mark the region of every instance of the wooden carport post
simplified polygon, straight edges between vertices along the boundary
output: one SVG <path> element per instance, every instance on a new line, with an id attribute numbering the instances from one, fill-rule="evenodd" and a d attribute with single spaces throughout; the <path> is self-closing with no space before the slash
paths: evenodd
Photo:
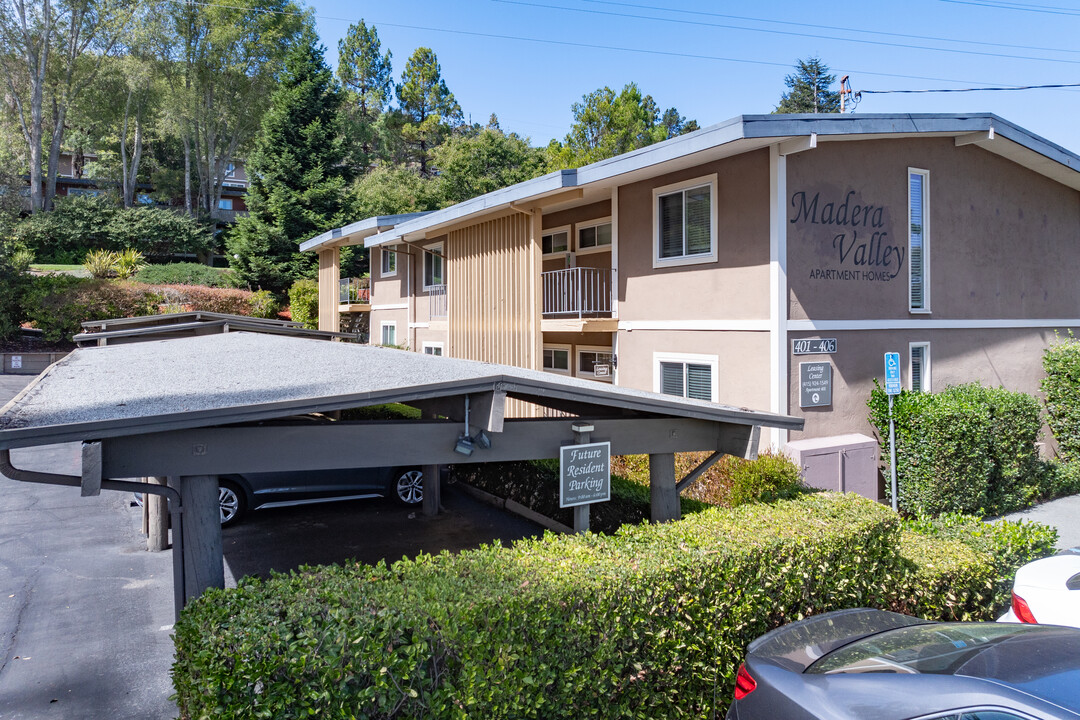
<path id="1" fill-rule="evenodd" d="M 681 507 L 675 476 L 674 453 L 649 454 L 651 521 L 657 523 L 681 519 Z"/>
<path id="2" fill-rule="evenodd" d="M 180 477 L 180 486 L 184 517 L 182 522 L 184 574 L 185 581 L 184 598 L 186 603 L 196 598 L 209 588 L 224 588 L 224 573 L 218 478 L 212 475 Z"/>
<path id="3" fill-rule="evenodd" d="M 169 534 L 167 500 L 164 496 L 152 494 L 144 494 L 144 504 L 147 510 L 148 524 L 147 550 L 153 552 L 159 552 L 165 550 L 168 546 L 168 540 Z M 166 485 L 166 477 L 149 477 L 145 479 L 149 484 Z"/>
<path id="4" fill-rule="evenodd" d="M 438 515 L 441 504 L 440 466 L 436 465 L 423 465 L 422 470 L 422 511 L 424 516 L 433 517 Z M 421 417 L 425 420 L 436 420 L 436 413 L 430 410 L 424 410 Z"/>

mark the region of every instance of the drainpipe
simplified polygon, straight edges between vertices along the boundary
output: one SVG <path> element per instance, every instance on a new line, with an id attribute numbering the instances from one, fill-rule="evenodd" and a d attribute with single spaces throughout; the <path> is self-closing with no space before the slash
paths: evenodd
<path id="1" fill-rule="evenodd" d="M 179 614 L 184 605 L 184 577 L 183 554 L 182 513 L 181 495 L 175 489 L 165 486 L 138 482 L 105 479 L 101 481 L 101 489 L 159 495 L 167 497 L 172 521 L 173 551 L 174 619 L 179 620 Z M 10 450 L 4 448 L 0 453 L 0 474 L 17 481 L 81 488 L 82 482 L 81 477 L 31 471 L 16 468 L 11 464 Z"/>

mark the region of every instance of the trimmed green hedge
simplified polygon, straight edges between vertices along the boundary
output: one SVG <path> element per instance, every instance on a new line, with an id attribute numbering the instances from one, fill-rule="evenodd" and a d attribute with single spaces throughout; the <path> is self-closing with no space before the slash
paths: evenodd
<path id="1" fill-rule="evenodd" d="M 183 718 L 535 718 L 716 717 L 726 709 L 737 668 L 748 642 L 773 627 L 818 612 L 854 606 L 900 607 L 915 575 L 946 592 L 942 572 L 901 553 L 901 523 L 888 508 L 850 494 L 818 493 L 770 505 L 750 505 L 730 510 L 710 509 L 676 523 L 627 526 L 614 536 L 550 534 L 506 548 L 489 546 L 455 555 L 424 556 L 388 565 L 309 568 L 264 580 L 244 579 L 236 590 L 209 591 L 183 611 L 175 630 L 176 660 L 172 672 Z M 985 579 L 985 554 L 971 549 L 949 580 L 977 584 Z M 926 598 L 913 605 L 948 615 L 975 590 L 952 585 L 944 598 Z"/>
<path id="2" fill-rule="evenodd" d="M 1036 445 L 1041 426 L 1039 401 L 1033 396 L 1000 388 L 988 388 L 975 383 L 951 387 L 939 393 L 903 392 L 894 398 L 893 414 L 896 422 L 897 466 L 900 509 L 916 515 L 956 512 L 979 514 L 998 514 L 1028 506 L 1041 494 L 1043 469 L 1039 460 Z M 869 402 L 870 419 L 880 438 L 889 438 L 888 396 L 876 385 Z M 889 467 L 889 448 L 887 440 L 883 445 L 883 465 Z M 891 497 L 891 488 L 887 483 L 886 491 Z"/>
<path id="3" fill-rule="evenodd" d="M 1080 343 L 1070 332 L 1069 336 L 1045 350 L 1042 364 L 1047 376 L 1041 381 L 1041 389 L 1046 396 L 1047 421 L 1057 443 L 1060 456 L 1070 460 L 1080 460 Z"/>
<path id="4" fill-rule="evenodd" d="M 230 271 L 215 268 L 199 263 L 180 262 L 176 263 L 146 265 L 133 277 L 134 281 L 145 284 L 192 285 L 211 287 L 234 287 L 234 281 Z"/>

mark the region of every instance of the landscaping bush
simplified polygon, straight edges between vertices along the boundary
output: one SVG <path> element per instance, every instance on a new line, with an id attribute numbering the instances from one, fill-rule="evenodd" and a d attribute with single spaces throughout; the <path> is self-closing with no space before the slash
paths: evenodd
<path id="1" fill-rule="evenodd" d="M 24 296 L 31 285 L 32 278 L 27 271 L 34 255 L 26 248 L 0 236 L 0 341 L 16 335 L 24 318 Z"/>
<path id="2" fill-rule="evenodd" d="M 276 318 L 281 309 L 281 305 L 273 293 L 267 290 L 259 290 L 251 293 L 249 303 L 251 309 L 250 314 L 254 317 L 268 319 Z"/>
<path id="3" fill-rule="evenodd" d="M 1030 505 L 1040 495 L 1041 471 L 1036 445 L 1041 424 L 1038 400 L 1032 396 L 999 388 L 987 388 L 975 383 L 948 388 L 940 393 L 902 393 L 894 398 L 894 416 L 896 423 L 896 451 L 900 509 L 913 514 L 936 514 L 946 512 L 961 512 L 977 514 L 999 514 Z M 870 419 L 880 438 L 887 438 L 889 432 L 887 395 L 876 386 L 869 401 Z M 889 444 L 883 441 L 883 467 L 889 468 Z M 891 498 L 891 486 L 885 489 Z"/>
<path id="4" fill-rule="evenodd" d="M 318 329 L 319 310 L 318 283 L 314 280 L 305 278 L 295 281 L 288 291 L 289 302 L 292 318 L 295 321 L 303 323 L 305 327 L 312 329 Z"/>
<path id="5" fill-rule="evenodd" d="M 248 316 L 252 314 L 251 292 L 243 290 L 186 285 L 157 285 L 148 287 L 150 292 L 159 294 L 166 303 L 190 307 L 194 310 Z"/>
<path id="6" fill-rule="evenodd" d="M 815 493 L 791 501 L 707 510 L 675 523 L 627 526 L 613 536 L 550 534 L 506 548 L 489 546 L 455 555 L 424 556 L 388 565 L 309 568 L 264 580 L 245 578 L 235 590 L 211 590 L 187 606 L 176 626 L 173 677 L 182 718 L 195 718 L 535 718 L 718 718 L 728 704 L 737 668 L 749 642 L 771 628 L 812 614 L 840 608 L 910 606 L 943 618 L 966 614 L 989 620 L 992 608 L 969 610 L 966 603 L 986 578 L 987 557 L 961 541 L 922 543 L 915 529 L 901 530 L 897 516 L 883 506 L 851 494 Z M 961 587 L 944 585 L 930 551 L 946 544 L 960 560 L 946 570 Z M 902 597 L 915 576 L 935 583 L 915 599 Z"/>
<path id="7" fill-rule="evenodd" d="M 231 280 L 228 272 L 213 268 L 203 264 L 185 262 L 154 265 L 148 265 L 144 267 L 135 275 L 134 280 L 143 284 L 188 285 L 196 285 L 210 287 L 231 287 Z"/>
<path id="8" fill-rule="evenodd" d="M 776 499 L 793 497 L 804 489 L 799 467 L 788 457 L 781 453 L 765 452 L 753 460 L 746 460 L 735 463 L 732 472 L 732 488 L 729 502 L 732 507 L 752 502 L 771 501 Z"/>
<path id="9" fill-rule="evenodd" d="M 1059 455 L 1069 460 L 1080 460 L 1080 342 L 1070 334 L 1067 339 L 1059 338 L 1060 342 L 1046 349 L 1043 358 L 1043 366 L 1046 376 L 1040 384 L 1046 399 L 1047 422 L 1057 442 Z"/>

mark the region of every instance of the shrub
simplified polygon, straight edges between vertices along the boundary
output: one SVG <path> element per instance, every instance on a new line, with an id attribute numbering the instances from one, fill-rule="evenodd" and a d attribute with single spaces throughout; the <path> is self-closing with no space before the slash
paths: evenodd
<path id="1" fill-rule="evenodd" d="M 72 336 L 82 331 L 81 322 L 153 314 L 161 298 L 144 286 L 133 283 L 80 278 L 64 275 L 47 275 L 34 278 L 32 286 L 28 292 L 25 307 L 28 318 L 42 331 L 45 340 L 51 342 L 70 341 Z"/>
<path id="2" fill-rule="evenodd" d="M 315 280 L 305 278 L 296 281 L 290 288 L 288 294 L 292 320 L 303 323 L 305 327 L 312 329 L 318 329 L 319 307 L 318 284 Z"/>
<path id="3" fill-rule="evenodd" d="M 156 285 L 148 287 L 150 292 L 158 294 L 162 298 L 161 302 L 177 305 L 191 306 L 193 310 L 239 315 L 251 315 L 251 292 L 237 289 L 182 285 Z"/>
<path id="4" fill-rule="evenodd" d="M 28 271 L 34 255 L 26 248 L 0 236 L 0 340 L 12 337 L 17 334 L 24 317 L 24 296 L 31 284 L 31 277 Z"/>
<path id="5" fill-rule="evenodd" d="M 141 268 L 134 277 L 135 281 L 146 284 L 187 285 L 197 285 L 209 287 L 231 287 L 228 272 L 217 269 L 198 263 L 185 262 L 153 265 L 147 265 Z"/>
<path id="6" fill-rule="evenodd" d="M 933 618 L 971 617 L 990 620 L 993 608 L 971 604 L 986 587 L 991 559 L 962 540 L 924 536 L 916 528 L 901 528 L 895 513 L 853 494 L 815 493 L 791 501 L 707 510 L 677 523 L 627 526 L 613 536 L 550 534 L 506 548 L 493 545 L 455 555 L 423 556 L 391 565 L 309 568 L 265 580 L 245 578 L 235 590 L 210 590 L 184 610 L 175 629 L 174 684 L 182 717 L 542 718 L 717 717 L 724 711 L 746 645 L 767 630 L 811 614 L 847 607 L 913 608 Z"/>
<path id="7" fill-rule="evenodd" d="M 1069 333 L 1069 337 L 1046 349 L 1043 358 L 1043 366 L 1046 376 L 1040 384 L 1046 399 L 1047 422 L 1057 442 L 1059 454 L 1069 460 L 1080 460 L 1080 342 Z"/>
<path id="8" fill-rule="evenodd" d="M 118 257 L 116 253 L 106 250 L 90 250 L 87 254 L 83 262 L 83 266 L 93 279 L 107 279 L 115 274 Z"/>
<path id="9" fill-rule="evenodd" d="M 730 498 L 730 506 L 736 506 L 752 502 L 766 502 L 780 498 L 789 498 L 800 492 L 803 486 L 799 467 L 786 455 L 769 451 L 761 454 L 758 458 L 735 463 L 732 472 L 732 488 Z"/>
<path id="10" fill-rule="evenodd" d="M 115 270 L 118 277 L 122 279 L 129 279 L 143 267 L 145 266 L 145 260 L 142 253 L 131 248 L 118 252 L 116 256 Z"/>
<path id="11" fill-rule="evenodd" d="M 997 514 L 1029 505 L 1039 494 L 1041 473 L 1036 444 L 1041 424 L 1037 399 L 1032 396 L 997 388 L 986 388 L 976 383 L 951 387 L 940 393 L 903 392 L 894 399 L 899 506 L 906 512 L 917 514 L 935 514 L 946 512 Z M 888 437 L 888 399 L 880 388 L 876 386 L 869 401 L 870 419 L 880 438 Z M 882 460 L 888 468 L 890 450 L 886 441 Z"/>
<path id="12" fill-rule="evenodd" d="M 281 309 L 280 304 L 274 295 L 269 290 L 258 290 L 250 294 L 249 305 L 250 303 L 250 313 L 253 317 L 270 319 L 276 318 Z"/>

